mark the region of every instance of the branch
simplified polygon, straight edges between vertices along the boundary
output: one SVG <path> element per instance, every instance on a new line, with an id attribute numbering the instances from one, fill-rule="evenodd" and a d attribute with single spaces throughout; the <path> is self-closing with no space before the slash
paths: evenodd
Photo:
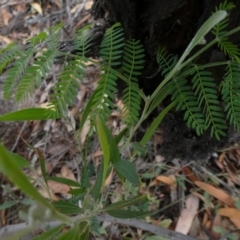
<path id="1" fill-rule="evenodd" d="M 117 218 L 107 215 L 97 215 L 96 218 L 101 222 L 110 222 L 112 223 L 125 225 L 137 228 L 154 234 L 168 239 L 171 240 L 196 240 L 198 239 L 171 230 L 165 229 L 155 225 L 136 219 L 121 219 Z M 15 234 L 19 231 L 29 227 L 30 226 L 26 223 L 19 223 L 21 224 L 7 225 L 5 226 L 0 229 L 0 239 Z M 61 222 L 57 221 L 53 221 L 48 223 L 47 222 L 47 227 L 52 228 L 53 228 L 61 224 Z M 79 220 L 79 216 L 77 216 L 72 218 L 73 222 Z M 42 225 L 38 228 L 45 228 L 46 224 Z"/>

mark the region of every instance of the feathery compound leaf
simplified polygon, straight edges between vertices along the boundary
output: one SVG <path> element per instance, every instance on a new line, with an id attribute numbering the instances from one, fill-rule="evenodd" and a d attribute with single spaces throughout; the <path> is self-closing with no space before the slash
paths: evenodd
<path id="1" fill-rule="evenodd" d="M 92 33 L 90 29 L 91 25 L 90 23 L 83 28 L 77 31 L 76 36 L 76 37 L 73 42 L 74 49 L 77 51 L 77 55 L 81 56 L 85 56 L 85 52 L 86 54 L 90 49 L 91 45 Z"/>
<path id="2" fill-rule="evenodd" d="M 29 39 L 27 42 L 31 42 L 35 47 L 38 43 L 43 42 L 47 39 L 47 33 L 45 32 L 40 32 L 39 34 Z"/>
<path id="3" fill-rule="evenodd" d="M 196 72 L 193 78 L 193 88 L 198 99 L 199 106 L 203 108 L 204 113 L 206 114 L 206 128 L 211 127 L 211 136 L 215 135 L 216 139 L 220 139 L 220 136 L 224 136 L 226 134 L 223 130 L 227 128 L 226 126 L 226 122 L 219 103 L 218 97 L 218 93 L 216 89 L 216 85 L 212 76 L 212 73 L 208 71 L 203 70 L 196 67 Z"/>
<path id="4" fill-rule="evenodd" d="M 229 23 L 229 18 L 226 18 L 219 23 L 213 28 L 212 33 L 217 37 L 218 41 L 218 45 L 225 55 L 227 55 L 231 58 L 235 58 L 237 61 L 239 56 L 240 58 L 240 53 L 239 48 L 235 44 L 230 41 L 229 41 L 227 37 L 224 37 L 224 34 L 228 32 L 227 31 L 226 29 Z M 216 7 L 216 11 L 223 10 L 228 11 L 228 12 L 232 10 L 236 6 L 232 3 L 228 3 L 227 1 L 222 2 L 224 3 L 220 3 L 219 7 Z"/>
<path id="5" fill-rule="evenodd" d="M 39 87 L 42 81 L 42 78 L 46 78 L 50 69 L 51 69 L 56 55 L 56 52 L 51 50 L 46 50 L 48 51 L 43 51 L 41 56 L 38 57 L 36 61 L 34 61 L 33 66 L 29 66 L 26 70 L 16 90 L 16 95 L 15 97 L 16 101 L 21 101 L 25 99 L 30 94 L 31 94 L 35 87 Z"/>
<path id="6" fill-rule="evenodd" d="M 226 105 L 225 106 L 225 110 L 227 113 L 227 118 L 229 122 L 233 125 L 235 129 L 240 129 L 240 95 L 239 91 L 240 87 L 240 69 L 239 65 L 235 62 L 229 62 L 226 73 L 225 74 L 221 92 L 222 94 L 223 99 Z"/>
<path id="7" fill-rule="evenodd" d="M 46 39 L 46 43 L 48 47 L 48 49 L 53 50 L 55 50 L 55 52 L 58 48 L 60 36 L 61 28 L 62 30 L 63 23 L 59 23 L 59 24 L 50 28 L 49 29 L 48 35 Z"/>
<path id="8" fill-rule="evenodd" d="M 79 91 L 80 87 L 79 81 L 82 81 L 85 71 L 86 67 L 85 63 L 87 60 L 84 55 L 89 50 L 90 46 L 89 42 L 92 36 L 89 30 L 91 25 L 87 25 L 77 33 L 78 37 L 74 41 L 74 49 L 78 51 L 78 56 L 82 54 L 82 57 L 77 57 L 73 60 L 68 63 L 65 63 L 64 69 L 59 78 L 59 82 L 54 86 L 53 91 L 54 93 L 50 95 L 52 99 L 51 103 L 53 108 L 56 112 L 56 116 L 61 116 L 65 110 L 67 112 L 67 107 L 72 104 L 77 95 L 78 91 Z"/>
<path id="9" fill-rule="evenodd" d="M 0 61 L 0 74 L 2 73 L 3 69 L 21 53 L 20 45 L 15 43 L 11 43 L 5 48 L 1 49 L 0 54 L 1 54 Z"/>
<path id="10" fill-rule="evenodd" d="M 174 80 L 172 90 L 172 101 L 175 101 L 176 105 L 176 111 L 181 110 L 185 111 L 184 120 L 188 122 L 187 123 L 188 127 L 195 129 L 198 135 L 202 134 L 205 129 L 205 120 L 201 110 L 199 106 L 197 97 L 194 94 L 191 87 L 187 84 L 187 80 L 181 77 L 175 77 Z"/>
<path id="11" fill-rule="evenodd" d="M 224 10 L 228 12 L 235 8 L 235 6 L 231 1 L 229 4 L 228 0 L 224 0 L 226 1 L 220 3 L 218 7 L 215 7 L 215 10 L 216 12 L 220 10 Z"/>
<path id="12" fill-rule="evenodd" d="M 177 57 L 171 54 L 167 54 L 166 50 L 164 49 L 159 49 L 157 55 L 157 61 L 159 66 L 159 70 L 163 71 L 162 72 L 162 75 L 165 76 L 173 69 L 177 62 Z"/>
<path id="13" fill-rule="evenodd" d="M 102 73 L 99 80 L 97 89 L 95 91 L 93 98 L 89 101 L 88 105 L 91 105 L 92 112 L 92 116 L 94 119 L 96 115 L 101 114 L 106 118 L 110 113 L 110 108 L 114 107 L 115 94 L 113 93 L 117 92 L 116 85 L 117 75 L 112 67 L 116 67 L 116 66 L 120 65 L 123 50 L 124 42 L 123 31 L 121 27 L 120 29 L 120 24 L 115 24 L 109 29 L 105 32 L 104 38 L 100 46 L 100 56 L 102 57 L 104 66 L 102 69 Z"/>
<path id="14" fill-rule="evenodd" d="M 59 80 L 57 84 L 53 87 L 53 91 L 54 93 L 50 95 L 52 99 L 51 104 L 53 104 L 56 111 L 57 116 L 62 116 L 63 112 L 67 111 L 67 107 L 72 104 L 75 99 L 80 88 L 80 84 L 79 81 L 81 81 L 85 72 L 86 65 L 85 65 L 83 60 L 79 59 L 80 60 L 74 60 L 69 63 L 65 63 L 64 69 L 59 78 Z"/>
<path id="15" fill-rule="evenodd" d="M 24 73 L 25 72 L 30 60 L 32 57 L 34 53 L 34 49 L 32 44 L 30 43 L 27 48 L 15 61 L 12 68 L 8 70 L 6 80 L 5 78 L 4 91 L 4 98 L 8 99 L 10 96 L 11 92 L 13 88 L 22 77 Z"/>
<path id="16" fill-rule="evenodd" d="M 138 85 L 137 76 L 141 75 L 141 70 L 143 67 L 144 60 L 143 59 L 144 55 L 144 51 L 143 47 L 140 43 L 139 41 L 132 40 L 128 40 L 125 45 L 124 47 L 123 60 L 123 64 L 122 68 L 123 70 L 123 74 L 128 80 L 128 84 L 126 88 L 124 89 L 123 94 L 124 92 L 123 101 L 124 105 L 123 112 L 124 121 L 129 125 L 133 125 L 138 119 L 140 107 L 140 103 L 141 99 L 139 93 L 140 90 Z"/>

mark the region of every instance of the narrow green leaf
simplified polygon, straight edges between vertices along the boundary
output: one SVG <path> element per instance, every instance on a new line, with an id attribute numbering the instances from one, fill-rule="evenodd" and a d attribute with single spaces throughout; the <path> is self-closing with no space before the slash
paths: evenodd
<path id="1" fill-rule="evenodd" d="M 141 141 L 140 142 L 143 146 L 147 143 L 154 133 L 155 131 L 158 127 L 163 119 L 170 110 L 175 106 L 175 102 L 173 102 L 165 108 L 152 123 L 151 125 L 144 135 Z"/>
<path id="2" fill-rule="evenodd" d="M 79 227 L 75 225 L 74 228 L 70 229 L 70 230 L 59 237 L 58 240 L 80 240 L 79 237 L 78 232 L 79 234 Z"/>
<path id="3" fill-rule="evenodd" d="M 81 185 L 77 182 L 70 179 L 60 177 L 56 177 L 52 176 L 54 177 L 46 177 L 45 180 L 50 180 L 61 183 L 65 184 L 69 186 L 81 187 Z"/>
<path id="4" fill-rule="evenodd" d="M 69 202 L 64 201 L 60 200 L 61 201 L 53 202 L 53 207 L 54 205 L 56 209 L 62 213 L 67 214 L 73 214 L 82 213 L 83 211 L 83 209 Z"/>
<path id="5" fill-rule="evenodd" d="M 137 196 L 131 199 L 127 200 L 119 201 L 108 206 L 104 209 L 106 211 L 110 210 L 119 209 L 125 207 L 133 206 L 133 205 L 141 203 L 145 203 L 149 201 L 148 197 L 145 195 L 141 195 Z"/>
<path id="6" fill-rule="evenodd" d="M 31 240 L 52 240 L 54 236 L 55 237 L 58 233 L 59 234 L 61 230 L 63 227 L 62 223 L 61 225 L 58 226 L 53 228 L 50 230 L 41 234 L 41 235 L 34 238 Z"/>
<path id="7" fill-rule="evenodd" d="M 22 200 L 21 199 L 20 203 L 26 206 L 29 206 L 34 204 L 34 201 L 33 200 L 29 198 L 26 198 Z"/>
<path id="8" fill-rule="evenodd" d="M 154 98 L 151 104 L 149 109 L 149 113 L 151 113 L 156 107 L 160 105 L 165 98 L 169 95 L 172 88 L 172 84 L 166 84 L 168 85 L 164 86 L 162 90 L 158 92 L 156 96 Z"/>
<path id="9" fill-rule="evenodd" d="M 30 165 L 28 161 L 24 158 L 17 154 L 13 153 L 9 151 L 6 152 L 9 154 L 9 155 L 19 168 L 26 168 L 30 167 Z"/>
<path id="10" fill-rule="evenodd" d="M 4 115 L 0 116 L 0 121 L 17 121 L 34 120 L 45 120 L 53 118 L 54 112 L 53 110 L 42 108 L 28 108 L 30 109 L 25 109 L 8 113 Z"/>
<path id="11" fill-rule="evenodd" d="M 123 160 L 119 161 L 118 161 L 114 163 L 113 164 L 114 168 L 119 172 L 130 182 L 137 185 L 138 184 L 140 184 L 139 176 L 138 176 L 135 165 L 129 161 Z"/>
<path id="12" fill-rule="evenodd" d="M 159 236 L 150 236 L 145 239 L 146 240 L 167 240 L 169 239 Z"/>
<path id="13" fill-rule="evenodd" d="M 112 134 L 109 139 L 110 147 L 109 145 L 110 149 L 110 162 L 113 163 L 117 162 L 121 160 L 120 154 L 115 138 L 113 138 Z"/>
<path id="14" fill-rule="evenodd" d="M 83 188 L 71 189 L 68 193 L 77 196 L 75 195 L 80 195 L 85 193 L 86 192 L 86 188 L 85 187 L 81 187 Z"/>
<path id="15" fill-rule="evenodd" d="M 80 221 L 79 227 L 79 231 L 80 229 L 79 234 L 79 240 L 89 240 L 89 235 L 90 231 L 89 226 L 89 222 L 85 221 L 81 222 Z"/>
<path id="16" fill-rule="evenodd" d="M 50 209 L 53 209 L 53 207 L 37 190 L 30 182 L 26 176 L 24 175 L 15 162 L 1 144 L 0 146 L 0 169 L 3 173 L 5 175 L 17 186 L 25 193 L 43 205 Z"/>
<path id="17" fill-rule="evenodd" d="M 8 202 L 4 202 L 4 203 L 0 205 L 0 210 L 6 209 L 12 207 L 13 206 L 18 202 L 14 201 L 6 201 Z"/>
<path id="18" fill-rule="evenodd" d="M 104 183 L 103 178 L 103 164 L 104 166 L 103 160 L 100 165 L 100 166 L 96 180 L 96 181 L 92 190 L 92 195 L 95 201 L 97 201 L 99 198 L 99 196 L 101 192 L 102 187 Z"/>
<path id="19" fill-rule="evenodd" d="M 109 168 L 110 156 L 110 145 L 109 141 L 111 134 L 105 123 L 102 116 L 97 116 L 96 119 L 96 127 L 99 140 L 103 153 L 103 163 L 104 161 L 103 168 L 103 179 L 102 183 L 103 183 L 106 177 L 108 166 Z"/>

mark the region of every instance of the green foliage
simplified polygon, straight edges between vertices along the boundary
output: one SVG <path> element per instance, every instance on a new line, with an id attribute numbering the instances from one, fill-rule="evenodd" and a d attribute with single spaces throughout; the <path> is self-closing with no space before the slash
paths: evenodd
<path id="1" fill-rule="evenodd" d="M 218 45 L 225 55 L 228 55 L 229 57 L 234 59 L 238 61 L 239 55 L 240 57 L 240 52 L 238 46 L 231 42 L 225 35 L 227 33 L 227 29 L 226 31 L 229 22 L 229 18 L 227 17 L 213 28 L 212 33 L 217 37 L 218 41 Z M 225 10 L 229 12 L 230 11 L 235 8 L 235 6 L 232 2 L 228 3 L 226 0 L 222 3 L 220 3 L 219 7 L 216 7 L 216 11 L 221 10 Z"/>
<path id="2" fill-rule="evenodd" d="M 128 125 L 133 125 L 137 120 L 139 116 L 140 106 L 141 102 L 141 98 L 138 92 L 139 90 L 138 81 L 137 77 L 142 74 L 141 73 L 141 69 L 143 68 L 144 59 L 143 61 L 144 53 L 143 46 L 141 45 L 139 41 L 129 40 L 125 44 L 124 48 L 123 61 L 122 65 L 123 71 L 123 75 L 127 78 L 128 82 L 127 86 L 124 90 L 123 92 L 124 96 L 123 101 L 124 105 L 123 112 L 123 116 L 124 120 L 127 124 Z"/>
<path id="3" fill-rule="evenodd" d="M 195 129 L 196 133 L 199 135 L 210 128 L 211 132 L 211 136 L 214 136 L 218 139 L 225 135 L 225 129 L 227 128 L 226 121 L 219 99 L 221 93 L 226 106 L 224 111 L 227 111 L 227 120 L 238 129 L 239 125 L 238 114 L 239 110 L 238 105 L 238 96 L 236 93 L 238 88 L 239 88 L 237 80 L 237 64 L 240 52 L 237 46 L 230 41 L 228 39 L 226 35 L 228 33 L 226 29 L 228 25 L 229 19 L 225 18 L 213 27 L 212 33 L 216 36 L 216 42 L 225 55 L 229 56 L 232 60 L 228 62 L 227 72 L 224 78 L 223 86 L 221 92 L 218 92 L 219 87 L 212 76 L 211 72 L 204 68 L 210 67 L 207 64 L 205 67 L 194 64 L 191 64 L 191 58 L 184 63 L 183 64 L 185 68 L 172 77 L 172 82 L 168 84 L 170 87 L 170 92 L 172 96 L 172 100 L 175 104 L 176 110 L 185 111 L 184 119 L 187 123 L 188 127 Z M 158 50 L 157 59 L 163 76 L 166 76 L 173 70 L 177 63 L 176 57 L 171 54 L 167 54 L 165 49 Z M 229 3 L 226 1 L 217 6 L 215 11 L 223 10 L 230 11 L 235 7 L 233 3 Z M 234 72 L 235 79 L 233 76 L 232 66 L 235 65 Z M 192 82 L 188 80 L 192 78 Z"/>
<path id="4" fill-rule="evenodd" d="M 239 83 L 240 75 L 240 71 L 239 64 L 233 61 L 229 61 L 224 78 L 222 86 L 222 91 L 223 100 L 225 104 L 225 110 L 227 114 L 227 118 L 231 125 L 232 124 L 235 128 L 236 129 L 240 130 L 240 97 L 239 93 L 240 81 Z"/>
<path id="5" fill-rule="evenodd" d="M 162 75 L 166 78 L 148 100 L 146 98 L 139 88 L 138 81 L 144 62 L 144 50 L 140 42 L 136 40 L 125 40 L 122 27 L 117 23 L 107 30 L 101 43 L 99 52 L 102 59 L 100 79 L 96 88 L 85 109 L 80 126 L 82 128 L 86 120 L 91 119 L 94 126 L 99 115 L 106 121 L 111 112 L 115 107 L 115 102 L 117 90 L 117 79 L 122 79 L 126 84 L 123 94 L 123 106 L 122 113 L 123 119 L 129 128 L 138 122 L 130 135 L 131 137 L 138 126 L 142 98 L 144 99 L 146 108 L 140 118 L 142 122 L 168 95 L 172 95 L 171 99 L 176 109 L 185 112 L 184 119 L 189 127 L 195 129 L 198 135 L 202 134 L 206 129 L 211 129 L 211 135 L 219 138 L 224 135 L 225 123 L 223 114 L 219 105 L 217 87 L 210 73 L 202 67 L 191 64 L 191 58 L 187 60 L 188 64 L 184 66 L 184 60 L 194 46 L 202 41 L 203 37 L 213 26 L 218 44 L 224 45 L 223 51 L 234 59 L 238 59 L 238 48 L 236 52 L 230 45 L 226 44 L 225 37 L 228 19 L 222 19 L 226 16 L 223 9 L 230 11 L 235 5 L 225 2 L 217 8 L 216 18 L 212 17 L 199 31 L 189 45 L 186 51 L 180 59 L 162 49 L 157 53 L 157 61 Z M 12 67 L 8 70 L 4 88 L 4 95 L 7 99 L 16 85 L 15 97 L 16 101 L 23 101 L 37 87 L 41 85 L 43 79 L 47 77 L 54 63 L 56 57 L 65 54 L 64 67 L 53 88 L 50 97 L 48 118 L 58 118 L 64 115 L 75 99 L 80 88 L 80 82 L 84 77 L 87 59 L 85 54 L 90 50 L 92 37 L 91 24 L 85 27 L 77 32 L 73 42 L 77 55 L 71 55 L 71 60 L 67 61 L 68 54 L 58 51 L 58 41 L 61 24 L 49 30 L 48 34 L 41 33 L 37 36 L 29 40 L 26 50 L 12 63 Z M 2 68 L 12 61 L 11 51 L 17 45 L 11 45 L 3 51 L 3 55 Z M 48 50 L 41 51 L 36 59 L 32 58 L 36 52 L 35 47 L 40 42 L 46 42 Z M 230 115 L 236 112 L 236 103 L 229 106 L 228 110 L 230 123 L 236 126 L 236 117 Z M 152 133 L 164 116 L 158 118 L 150 132 Z M 183 70 L 178 72 L 182 64 Z M 191 84 L 189 80 L 190 76 L 193 80 Z M 226 102 L 226 94 L 222 93 Z M 29 67 L 30 60 L 34 62 Z M 166 108 L 170 110 L 173 106 Z"/>
<path id="6" fill-rule="evenodd" d="M 114 102 L 116 97 L 115 94 L 117 91 L 116 85 L 117 76 L 113 68 L 120 66 L 124 43 L 123 30 L 118 23 L 106 31 L 104 38 L 100 46 L 100 52 L 99 52 L 105 66 L 103 67 L 98 84 L 98 86 L 94 93 L 94 97 L 92 99 L 92 103 L 90 100 L 92 114 L 91 114 L 94 119 L 97 115 L 102 115 L 106 119 L 108 115 L 110 115 L 111 110 L 109 110 L 114 108 Z"/>
<path id="7" fill-rule="evenodd" d="M 172 100 L 176 102 L 176 110 L 180 110 L 185 111 L 184 118 L 184 120 L 188 122 L 187 123 L 188 127 L 195 129 L 198 135 L 202 134 L 205 129 L 206 129 L 205 124 L 205 120 L 200 107 L 199 106 L 198 100 L 196 96 L 192 90 L 191 86 L 188 85 L 186 79 L 181 77 L 176 77 L 174 80 L 172 98 Z"/>
<path id="8" fill-rule="evenodd" d="M 63 69 L 54 86 L 50 96 L 49 109 L 26 109 L 0 116 L 0 121 L 14 121 L 54 119 L 66 116 L 66 111 L 72 104 L 76 97 L 85 73 L 87 60 L 100 67 L 101 75 L 96 88 L 85 108 L 80 124 L 80 131 L 87 119 L 91 120 L 92 131 L 96 131 L 103 154 L 103 158 L 98 169 L 96 178 L 94 183 L 88 179 L 88 163 L 86 159 L 88 152 L 83 157 L 83 173 L 79 182 L 57 177 L 49 177 L 46 173 L 44 157 L 39 154 L 42 177 L 47 188 L 47 179 L 75 187 L 69 192 L 74 196 L 67 201 L 59 201 L 52 204 L 43 197 L 19 168 L 30 167 L 26 160 L 7 151 L 0 145 L 0 171 L 10 178 L 14 185 L 35 201 L 30 208 L 28 216 L 29 226 L 25 231 L 30 231 L 40 222 L 58 220 L 62 225 L 44 233 L 38 239 L 50 238 L 56 234 L 60 234 L 59 239 L 88 239 L 91 225 L 95 216 L 101 213 L 106 213 L 119 218 L 131 218 L 144 217 L 150 214 L 145 207 L 149 199 L 145 196 L 135 196 L 117 202 L 109 206 L 104 206 L 103 197 L 106 180 L 110 173 L 115 172 L 121 181 L 137 185 L 141 184 L 135 165 L 128 159 L 122 159 L 122 152 L 132 146 L 135 150 L 131 157 L 132 160 L 137 152 L 142 150 L 168 112 L 174 108 L 184 112 L 184 118 L 189 128 L 194 128 L 199 135 L 208 129 L 218 139 L 225 134 L 226 120 L 239 130 L 240 122 L 239 79 L 240 75 L 238 59 L 240 50 L 227 38 L 230 34 L 226 29 L 228 24 L 227 13 L 235 6 L 224 1 L 217 9 L 215 13 L 208 19 L 198 31 L 180 58 L 168 53 L 163 49 L 158 50 L 157 60 L 163 79 L 152 95 L 147 96 L 139 89 L 138 80 L 144 65 L 144 48 L 138 40 L 125 40 L 123 30 L 119 22 L 106 31 L 100 46 L 101 63 L 85 57 L 91 47 L 92 33 L 90 24 L 77 32 L 73 42 L 77 54 L 64 53 L 59 51 L 59 35 L 61 28 L 61 24 L 50 29 L 48 33 L 41 33 L 29 40 L 25 49 L 22 53 L 18 44 L 12 44 L 1 50 L 0 71 L 8 67 L 4 88 L 4 97 L 9 98 L 15 89 L 15 101 L 21 101 L 27 98 L 35 88 L 40 86 L 51 70 L 56 58 L 60 56 L 64 57 Z M 108 117 L 115 106 L 117 83 L 120 79 L 125 82 L 126 87 L 123 91 L 123 105 L 122 114 L 127 127 L 117 136 L 113 136 L 107 124 Z M 162 105 L 163 100 L 170 95 L 171 103 L 165 107 L 152 123 L 139 143 L 131 144 L 131 139 L 145 119 L 150 115 L 157 106 Z M 198 56 L 214 44 L 218 44 L 219 48 L 230 58 L 226 62 L 197 65 L 196 60 Z M 219 87 L 208 68 L 218 65 L 226 65 L 226 72 Z M 187 58 L 191 50 L 198 44 L 205 44 L 204 36 L 212 29 L 216 39 L 201 48 L 194 56 Z M 39 43 L 44 43 L 48 50 L 35 50 Z M 60 233 L 63 225 L 71 228 L 65 233 Z M 66 215 L 82 213 L 74 220 Z M 223 110 L 219 98 L 222 98 L 225 105 Z M 239 27 L 231 31 L 231 35 L 240 30 Z M 15 203 L 10 202 L 1 208 L 10 206 Z M 225 118 L 224 111 L 228 114 Z"/>
<path id="9" fill-rule="evenodd" d="M 85 57 L 86 52 L 88 52 L 90 47 L 91 47 L 90 42 L 91 36 L 88 32 L 90 24 L 77 32 L 77 36 L 74 41 L 74 47 L 78 54 L 75 59 L 69 62 L 65 61 L 64 68 L 60 76 L 58 81 L 53 88 L 53 94 L 51 94 L 51 108 L 55 110 L 55 116 L 62 116 L 67 110 L 67 106 L 72 104 L 75 99 L 80 88 L 80 84 L 78 80 L 82 80 L 85 73 L 87 59 Z M 52 59 L 54 61 L 54 55 Z"/>
<path id="10" fill-rule="evenodd" d="M 20 45 L 15 43 L 10 43 L 12 44 L 6 45 L 8 46 L 2 49 L 1 48 L 0 55 L 1 53 L 0 62 L 0 73 L 2 73 L 3 69 L 12 61 L 16 58 L 17 58 L 20 53 L 21 53 L 20 49 Z"/>
<path id="11" fill-rule="evenodd" d="M 33 55 L 34 53 L 34 49 L 32 44 L 30 43 L 27 47 L 25 51 L 20 55 L 19 55 L 13 63 L 11 68 L 8 70 L 6 80 L 5 78 L 4 91 L 4 97 L 7 99 L 9 99 L 12 90 L 23 76 Z"/>

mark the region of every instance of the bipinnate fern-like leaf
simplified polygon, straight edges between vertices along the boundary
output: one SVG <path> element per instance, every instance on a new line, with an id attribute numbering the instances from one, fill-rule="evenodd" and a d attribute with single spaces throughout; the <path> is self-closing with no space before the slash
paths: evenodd
<path id="1" fill-rule="evenodd" d="M 45 40 L 46 43 L 48 48 L 49 49 L 53 51 L 57 51 L 59 44 L 60 35 L 62 27 L 63 27 L 63 23 L 62 22 L 57 25 L 49 28 L 48 33 L 48 35 Z"/>
<path id="2" fill-rule="evenodd" d="M 176 110 L 179 111 L 177 110 L 185 111 L 184 118 L 184 119 L 187 123 L 188 127 L 189 127 L 195 130 L 198 135 L 202 134 L 205 130 L 206 129 L 205 124 L 205 118 L 200 107 L 199 106 L 197 97 L 195 96 L 193 91 L 191 87 L 188 83 L 186 79 L 181 77 L 175 77 L 172 83 L 173 87 L 172 88 L 172 96 L 171 100 L 176 102 Z"/>
<path id="3" fill-rule="evenodd" d="M 65 112 L 67 111 L 67 107 L 72 104 L 75 99 L 80 88 L 80 81 L 82 81 L 86 66 L 83 61 L 79 60 L 80 61 L 74 60 L 69 63 L 67 63 L 64 67 L 64 69 L 59 78 L 59 80 L 55 85 L 53 89 L 54 94 L 50 94 L 52 99 L 51 104 L 54 105 L 54 108 L 56 112 L 56 116 L 60 116 Z"/>
<path id="4" fill-rule="evenodd" d="M 228 0 L 224 0 L 226 1 L 220 3 L 219 6 L 217 6 L 215 7 L 215 11 L 224 10 L 228 12 L 235 8 L 235 6 L 233 2 L 228 2 Z"/>
<path id="5" fill-rule="evenodd" d="M 9 69 L 8 74 L 5 81 L 4 90 L 4 96 L 6 99 L 10 97 L 11 92 L 15 86 L 17 86 L 16 90 L 15 99 L 17 101 L 21 101 L 25 99 L 35 88 L 40 86 L 42 79 L 46 77 L 49 71 L 53 64 L 54 59 L 57 53 L 57 49 L 59 40 L 58 37 L 61 25 L 56 26 L 51 28 L 48 35 L 43 32 L 32 38 L 28 42 L 24 51 L 17 57 L 13 63 L 13 68 Z M 43 51 L 39 57 L 29 66 L 30 61 L 35 53 L 35 47 L 38 43 L 45 41 L 49 47 L 47 51 Z"/>
<path id="6" fill-rule="evenodd" d="M 227 33 L 227 31 L 226 29 L 229 23 L 229 18 L 225 18 L 224 20 L 219 23 L 213 28 L 212 33 L 217 37 L 218 41 L 218 46 L 220 47 L 221 51 L 223 51 L 226 56 L 227 54 L 230 58 L 238 60 L 239 56 L 240 58 L 240 53 L 239 49 L 236 44 L 232 43 L 228 38 L 223 35 Z M 216 6 L 216 11 L 222 10 L 231 11 L 235 6 L 232 2 L 228 3 L 227 1 L 222 2 L 224 3 L 220 3 L 220 4 L 217 8 Z"/>
<path id="7" fill-rule="evenodd" d="M 222 92 L 221 90 L 223 100 L 225 104 L 225 110 L 227 113 L 227 118 L 229 122 L 233 125 L 235 129 L 239 130 L 240 128 L 240 76 L 240 68 L 238 63 L 229 61 L 224 78 L 222 86 Z"/>
<path id="8" fill-rule="evenodd" d="M 177 57 L 172 54 L 168 54 L 166 50 L 163 48 L 161 49 L 159 49 L 157 55 L 157 60 L 159 67 L 159 69 L 164 77 L 171 71 L 176 64 L 177 62 Z"/>
<path id="9" fill-rule="evenodd" d="M 88 25 L 76 33 L 78 34 L 74 42 L 74 47 L 78 54 L 75 59 L 65 63 L 64 68 L 60 76 L 58 81 L 53 88 L 53 94 L 51 94 L 51 107 L 55 109 L 56 116 L 60 116 L 67 111 L 67 107 L 72 104 L 75 99 L 80 88 L 80 80 L 81 82 L 85 73 L 86 65 L 87 60 L 85 56 L 86 53 L 89 49 L 91 45 L 90 42 L 91 38 L 91 34 L 89 31 L 90 25 Z"/>
<path id="10" fill-rule="evenodd" d="M 89 102 L 90 106 L 91 104 L 92 113 L 91 115 L 94 119 L 96 115 L 101 114 L 106 120 L 106 116 L 110 114 L 110 109 L 114 107 L 115 94 L 117 91 L 116 84 L 117 76 L 114 68 L 121 65 L 121 61 L 124 43 L 123 29 L 120 26 L 120 24 L 116 24 L 109 28 L 106 32 L 100 46 L 100 55 L 103 60 L 104 65 L 101 70 L 102 70 L 98 84 L 93 96 Z"/>
<path id="11" fill-rule="evenodd" d="M 171 100 L 175 102 L 177 111 L 185 111 L 184 119 L 187 123 L 188 127 L 192 128 L 196 131 L 198 135 L 202 134 L 205 129 L 205 121 L 204 116 L 200 107 L 199 106 L 197 98 L 188 82 L 185 78 L 180 76 L 175 76 L 170 84 L 171 86 L 171 96 L 172 94 Z M 167 54 L 167 52 L 163 49 L 159 49 L 157 56 L 157 61 L 159 65 L 160 70 L 162 70 L 162 75 L 165 76 L 173 69 L 177 61 L 177 57 L 171 54 Z"/>
<path id="12" fill-rule="evenodd" d="M 193 82 L 193 87 L 195 94 L 197 97 L 199 105 L 203 110 L 203 112 L 206 116 L 206 129 L 210 127 L 211 129 L 211 136 L 215 135 L 216 139 L 220 139 L 220 136 L 224 136 L 225 134 L 224 130 L 227 128 L 225 118 L 222 112 L 218 98 L 217 86 L 213 79 L 212 74 L 210 71 L 204 70 L 198 67 L 196 67 L 195 75 L 194 75 L 192 80 Z"/>
<path id="13" fill-rule="evenodd" d="M 127 125 L 132 125 L 137 121 L 139 114 L 140 107 L 140 103 L 141 99 L 139 93 L 138 79 L 137 78 L 141 73 L 141 69 L 143 68 L 144 60 L 144 51 L 143 47 L 140 43 L 140 41 L 130 40 L 128 40 L 125 45 L 124 48 L 122 68 L 123 70 L 123 74 L 128 80 L 127 87 L 124 89 L 123 94 L 123 101 L 124 105 L 123 112 L 123 118 Z"/>
<path id="14" fill-rule="evenodd" d="M 15 43 L 11 43 L 4 48 L 0 50 L 0 56 L 1 54 L 0 61 L 0 74 L 1 74 L 4 68 L 12 61 L 16 58 L 17 58 L 20 53 L 21 53 L 21 49 L 20 45 Z"/>
<path id="15" fill-rule="evenodd" d="M 76 35 L 73 41 L 73 46 L 76 51 L 78 56 L 86 57 L 85 56 L 85 54 L 90 50 L 92 37 L 92 31 L 90 30 L 91 24 L 88 24 L 83 28 L 77 31 L 76 34 Z"/>
<path id="16" fill-rule="evenodd" d="M 6 80 L 5 78 L 4 91 L 4 98 L 7 99 L 9 98 L 13 89 L 21 78 L 25 72 L 30 61 L 34 53 L 34 49 L 32 44 L 30 43 L 27 47 L 27 49 L 20 55 L 16 58 L 15 62 L 13 62 L 13 67 L 8 70 Z"/>
<path id="17" fill-rule="evenodd" d="M 42 52 L 40 56 L 33 62 L 32 66 L 28 66 L 20 82 L 19 83 L 17 88 L 15 97 L 16 101 L 21 101 L 28 97 L 28 95 L 32 93 L 35 88 L 40 86 L 42 79 L 46 78 L 54 62 L 54 59 L 56 55 L 56 51 L 48 50 Z"/>

